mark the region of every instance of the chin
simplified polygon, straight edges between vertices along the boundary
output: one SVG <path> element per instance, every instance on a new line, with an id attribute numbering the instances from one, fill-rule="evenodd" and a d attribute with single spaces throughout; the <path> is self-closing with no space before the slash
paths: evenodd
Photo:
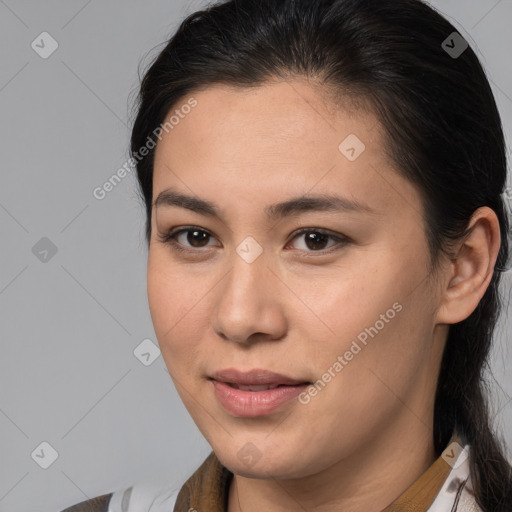
<path id="1" fill-rule="evenodd" d="M 309 465 L 300 450 L 295 450 L 289 447 L 284 451 L 282 445 L 280 450 L 274 445 L 263 439 L 261 442 L 255 441 L 232 442 L 229 446 L 214 447 L 213 449 L 217 457 L 223 465 L 233 473 L 247 478 L 268 479 L 291 479 L 306 476 L 309 472 Z"/>

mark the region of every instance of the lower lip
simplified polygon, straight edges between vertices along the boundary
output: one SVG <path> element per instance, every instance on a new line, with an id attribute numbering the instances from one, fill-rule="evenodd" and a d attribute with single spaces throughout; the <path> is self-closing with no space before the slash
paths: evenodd
<path id="1" fill-rule="evenodd" d="M 223 382 L 212 380 L 216 397 L 227 412 L 235 416 L 242 417 L 256 417 L 270 414 L 282 405 L 299 395 L 307 386 L 307 384 L 294 386 L 282 386 L 272 389 L 261 391 L 250 391 L 237 389 Z"/>

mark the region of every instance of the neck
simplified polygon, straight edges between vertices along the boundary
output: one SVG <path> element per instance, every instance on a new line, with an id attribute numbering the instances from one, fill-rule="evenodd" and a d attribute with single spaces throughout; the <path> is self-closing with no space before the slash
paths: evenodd
<path id="1" fill-rule="evenodd" d="M 234 475 L 229 489 L 228 512 L 255 512 L 263 510 L 270 512 L 283 512 L 291 510 L 307 510 L 313 512 L 327 512 L 343 510 L 354 512 L 381 511 L 396 499 L 426 471 L 436 458 L 433 445 L 432 432 L 421 422 L 415 419 L 414 426 L 411 425 L 411 411 L 405 411 L 408 429 L 397 429 L 395 421 L 386 431 L 379 432 L 378 436 L 370 440 L 356 452 L 318 473 L 295 480 L 255 479 Z"/>

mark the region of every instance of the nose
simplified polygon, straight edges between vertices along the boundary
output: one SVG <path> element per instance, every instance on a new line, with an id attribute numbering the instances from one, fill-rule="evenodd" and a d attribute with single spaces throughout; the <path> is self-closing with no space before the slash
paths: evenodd
<path id="1" fill-rule="evenodd" d="M 214 309 L 212 322 L 214 330 L 222 340 L 245 344 L 251 344 L 260 341 L 281 339 L 287 332 L 287 322 L 284 309 L 282 284 L 276 275 L 268 266 L 264 251 L 257 259 L 249 263 L 235 253 L 233 257 L 233 263 L 231 271 L 226 274 L 217 288 L 216 304 Z"/>

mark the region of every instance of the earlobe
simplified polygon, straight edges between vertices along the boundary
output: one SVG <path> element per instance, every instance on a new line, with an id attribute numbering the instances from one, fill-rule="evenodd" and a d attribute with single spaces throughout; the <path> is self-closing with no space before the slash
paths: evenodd
<path id="1" fill-rule="evenodd" d="M 469 232 L 465 238 L 461 241 L 455 256 L 447 267 L 446 285 L 442 292 L 442 300 L 437 317 L 438 323 L 453 324 L 464 320 L 474 311 L 484 294 L 492 278 L 501 243 L 499 222 L 494 211 L 488 207 L 481 207 L 474 212 L 468 226 Z"/>

